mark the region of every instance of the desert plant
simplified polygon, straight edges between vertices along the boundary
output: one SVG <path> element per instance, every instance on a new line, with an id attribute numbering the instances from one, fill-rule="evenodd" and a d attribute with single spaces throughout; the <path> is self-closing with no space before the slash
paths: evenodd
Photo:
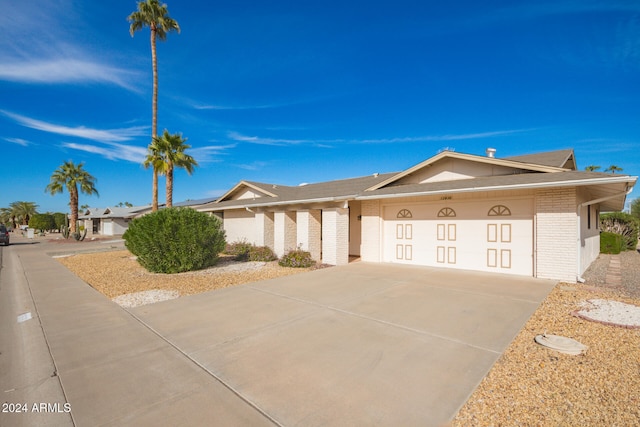
<path id="1" fill-rule="evenodd" d="M 619 254 L 623 248 L 623 240 L 621 235 L 615 233 L 609 232 L 602 232 L 600 235 L 600 252 L 607 254 Z"/>
<path id="2" fill-rule="evenodd" d="M 633 216 L 629 214 L 621 212 L 602 214 L 600 217 L 600 225 L 602 231 L 618 234 L 622 237 L 623 245 L 622 250 L 635 250 L 638 244 L 638 237 L 639 221 Z"/>
<path id="3" fill-rule="evenodd" d="M 311 257 L 310 253 L 299 248 L 297 249 L 291 250 L 284 255 L 279 261 L 279 265 L 286 267 L 303 268 L 307 268 L 315 265 L 315 261 Z"/>
<path id="4" fill-rule="evenodd" d="M 245 240 L 239 240 L 226 245 L 225 253 L 234 257 L 234 260 L 241 261 L 249 261 L 249 253 L 254 245 Z"/>
<path id="5" fill-rule="evenodd" d="M 138 257 L 138 262 L 149 271 L 161 273 L 173 273 L 196 270 L 208 267 L 216 263 L 220 252 L 225 248 L 225 233 L 220 219 L 189 208 L 166 208 L 133 220 L 123 236 L 127 248 Z"/>
<path id="6" fill-rule="evenodd" d="M 248 260 L 251 261 L 268 262 L 273 261 L 277 259 L 277 257 L 271 248 L 264 246 L 251 246 L 248 255 Z"/>
<path id="7" fill-rule="evenodd" d="M 67 215 L 65 215 L 64 221 L 64 225 L 62 225 L 60 229 L 61 231 L 61 233 L 65 239 L 68 239 L 70 236 L 69 220 Z"/>

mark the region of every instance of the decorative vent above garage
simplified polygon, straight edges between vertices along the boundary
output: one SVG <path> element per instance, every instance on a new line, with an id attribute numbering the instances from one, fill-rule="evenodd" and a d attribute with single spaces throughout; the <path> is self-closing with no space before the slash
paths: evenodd
<path id="1" fill-rule="evenodd" d="M 503 205 L 494 205 L 488 212 L 488 216 L 510 216 L 511 212 L 509 208 Z"/>
<path id="2" fill-rule="evenodd" d="M 412 212 L 407 209 L 403 209 L 399 211 L 397 215 L 397 218 L 412 218 Z"/>
<path id="3" fill-rule="evenodd" d="M 456 217 L 456 213 L 452 208 L 446 207 L 440 210 L 437 215 L 439 217 Z"/>

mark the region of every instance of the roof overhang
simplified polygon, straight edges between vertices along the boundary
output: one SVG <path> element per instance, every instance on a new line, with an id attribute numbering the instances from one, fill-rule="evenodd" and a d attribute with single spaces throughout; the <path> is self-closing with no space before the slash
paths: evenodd
<path id="1" fill-rule="evenodd" d="M 623 210 L 626 197 L 632 190 L 638 177 L 626 176 L 611 176 L 613 177 L 556 181 L 557 182 L 541 182 L 510 184 L 506 185 L 472 186 L 456 188 L 403 192 L 397 192 L 386 194 L 359 195 L 354 199 L 359 200 L 387 199 L 422 196 L 490 191 L 519 190 L 572 187 L 589 187 L 589 191 L 595 201 L 590 204 L 601 203 L 602 210 Z"/>

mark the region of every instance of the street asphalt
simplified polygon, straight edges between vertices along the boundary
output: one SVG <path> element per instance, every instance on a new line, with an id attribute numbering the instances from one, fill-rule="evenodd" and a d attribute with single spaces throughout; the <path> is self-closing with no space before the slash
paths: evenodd
<path id="1" fill-rule="evenodd" d="M 58 244 L 42 237 L 31 240 L 12 235 L 12 245 L 1 250 L 0 296 L 0 391 L 3 395 L 0 426 L 155 426 L 159 425 L 282 426 L 440 426 L 450 421 L 556 283 L 525 277 L 387 264 L 356 263 L 219 290 L 125 310 L 102 295 L 63 267 L 52 255 L 123 248 L 121 240 Z"/>

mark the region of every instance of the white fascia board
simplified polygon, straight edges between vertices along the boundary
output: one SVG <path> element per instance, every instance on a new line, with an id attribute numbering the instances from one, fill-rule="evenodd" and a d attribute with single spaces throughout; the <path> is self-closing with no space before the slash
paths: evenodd
<path id="1" fill-rule="evenodd" d="M 202 210 L 203 211 L 215 211 L 235 209 L 251 209 L 256 208 L 280 206 L 304 204 L 317 203 L 338 203 L 356 199 L 355 195 L 351 196 L 331 197 L 313 199 L 291 200 L 288 201 L 256 203 L 248 204 L 242 204 L 220 207 L 222 206 L 211 206 L 212 209 Z"/>
<path id="2" fill-rule="evenodd" d="M 355 197 L 356 200 L 386 199 L 393 198 L 410 197 L 430 195 L 473 192 L 510 190 L 527 189 L 551 188 L 585 186 L 588 185 L 600 185 L 620 183 L 632 183 L 632 188 L 638 177 L 624 176 L 626 177 L 604 178 L 598 178 L 582 180 L 562 181 L 555 182 L 535 183 L 507 185 L 479 187 L 472 187 L 456 189 L 411 192 L 407 193 L 399 193 L 379 195 L 359 196 Z"/>

